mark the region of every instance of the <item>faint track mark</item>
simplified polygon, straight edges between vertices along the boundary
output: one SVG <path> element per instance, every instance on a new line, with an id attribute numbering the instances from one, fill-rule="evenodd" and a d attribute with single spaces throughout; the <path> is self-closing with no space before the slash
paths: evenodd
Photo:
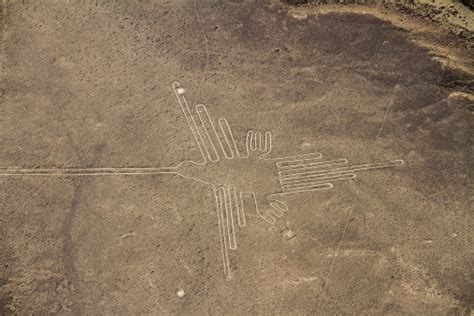
<path id="1" fill-rule="evenodd" d="M 202 95 L 202 88 L 206 79 L 206 73 L 209 67 L 210 63 L 210 55 L 208 46 L 209 40 L 206 34 L 203 30 L 203 23 L 200 16 L 196 0 L 193 0 L 194 9 L 196 17 L 196 19 L 199 24 L 200 28 L 200 32 L 203 38 L 203 49 L 206 56 L 206 63 L 202 72 L 202 79 L 199 84 L 198 89 L 200 95 Z"/>
<path id="2" fill-rule="evenodd" d="M 347 216 L 343 231 L 337 243 L 337 244 L 334 255 L 325 278 L 321 287 L 321 289 L 318 296 L 318 301 L 315 310 L 315 314 L 317 314 L 317 312 L 321 303 L 324 292 L 331 275 L 340 247 L 347 231 L 348 226 L 352 215 L 353 209 L 349 207 L 349 212 Z"/>
<path id="3" fill-rule="evenodd" d="M 75 261 L 74 244 L 73 239 L 71 234 L 80 204 L 83 191 L 87 184 L 91 182 L 91 178 L 79 178 L 77 182 L 73 182 L 74 192 L 70 207 L 70 211 L 67 213 L 62 231 L 64 236 L 63 247 L 63 257 L 65 269 L 65 277 L 68 281 L 70 288 L 73 303 L 71 307 L 73 314 L 82 314 L 81 304 L 78 303 L 77 294 L 77 287 L 78 281 Z M 95 147 L 95 154 L 92 160 L 93 164 L 97 162 L 105 147 L 103 144 Z M 69 137 L 71 142 L 75 148 L 76 155 L 83 166 L 85 163 L 81 156 L 82 147 L 77 147 L 73 139 Z"/>
<path id="4" fill-rule="evenodd" d="M 9 13 L 8 8 L 9 4 L 10 4 L 8 0 L 1 0 L 0 5 L 0 42 L 1 40 L 0 49 L 0 111 L 3 107 L 3 99 L 4 97 L 3 84 L 5 73 L 5 64 L 6 60 L 5 53 L 6 39 L 6 35 L 7 23 L 9 18 L 8 15 Z"/>

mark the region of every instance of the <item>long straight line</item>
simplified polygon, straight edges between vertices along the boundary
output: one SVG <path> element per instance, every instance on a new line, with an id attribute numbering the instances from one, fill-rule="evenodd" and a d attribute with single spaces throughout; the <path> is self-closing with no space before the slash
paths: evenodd
<path id="1" fill-rule="evenodd" d="M 281 166 L 282 165 L 278 166 L 281 171 L 281 173 L 286 173 L 284 172 L 292 173 L 299 170 L 307 168 L 320 168 L 334 166 L 343 165 L 348 163 L 348 159 L 341 159 L 326 161 L 316 161 L 320 158 L 316 159 L 308 159 L 301 163 L 296 163 L 300 161 L 297 161 L 293 164 L 289 164 Z M 317 162 L 312 162 L 315 161 Z"/>
<path id="2" fill-rule="evenodd" d="M 142 175 L 165 174 L 176 173 L 177 168 L 173 167 L 156 168 L 154 167 L 144 167 L 142 168 L 59 168 L 57 169 L 33 168 L 26 169 L 22 168 L 0 168 L 0 177 L 17 176 L 68 176 L 66 177 L 75 176 L 100 176 L 123 175 Z"/>
<path id="3" fill-rule="evenodd" d="M 376 169 L 388 168 L 403 164 L 403 161 L 399 160 L 394 160 L 394 161 L 374 163 L 370 163 L 354 165 L 344 167 L 329 169 L 313 171 L 301 172 L 288 175 L 280 175 L 280 180 L 289 180 L 302 178 L 304 176 L 312 176 L 332 174 L 343 173 L 347 173 L 357 171 L 362 171 Z"/>
<path id="4" fill-rule="evenodd" d="M 336 259 L 339 252 L 340 247 L 346 234 L 348 226 L 349 225 L 353 210 L 351 207 L 345 222 L 343 230 L 337 243 L 335 251 L 327 273 L 325 279 L 322 284 L 321 289 L 317 298 L 318 299 L 316 307 L 316 312 L 318 310 L 322 300 L 322 297 L 329 281 L 331 274 L 332 274 Z"/>
<path id="5" fill-rule="evenodd" d="M 328 177 L 324 179 L 306 179 L 306 181 L 301 181 L 290 183 L 281 183 L 283 189 L 289 189 L 298 188 L 317 185 L 320 184 L 329 183 L 335 181 L 341 181 L 353 179 L 357 176 L 354 174 L 346 174 L 332 177 Z"/>

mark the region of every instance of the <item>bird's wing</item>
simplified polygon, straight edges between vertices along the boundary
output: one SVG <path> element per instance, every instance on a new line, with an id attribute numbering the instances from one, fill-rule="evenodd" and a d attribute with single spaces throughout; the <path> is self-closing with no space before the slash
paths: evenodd
<path id="1" fill-rule="evenodd" d="M 236 141 L 228 122 L 225 118 L 220 118 L 216 127 L 213 120 L 210 116 L 206 106 L 202 104 L 197 104 L 193 110 L 191 110 L 184 94 L 184 90 L 179 83 L 174 82 L 173 87 L 176 97 L 201 154 L 203 159 L 203 163 L 217 162 L 223 159 L 231 159 L 239 155 Z"/>
<path id="2" fill-rule="evenodd" d="M 356 176 L 356 172 L 376 169 L 389 168 L 404 164 L 403 160 L 397 160 L 349 165 L 347 159 L 340 159 L 328 161 L 317 161 L 317 159 L 296 159 L 280 161 L 276 163 L 279 171 L 279 180 L 282 190 L 282 195 L 289 194 L 320 190 L 332 189 L 334 187 L 333 182 L 354 179 Z"/>

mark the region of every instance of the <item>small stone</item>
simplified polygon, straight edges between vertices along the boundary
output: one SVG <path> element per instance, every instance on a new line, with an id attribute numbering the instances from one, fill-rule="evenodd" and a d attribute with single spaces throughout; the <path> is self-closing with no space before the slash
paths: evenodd
<path id="1" fill-rule="evenodd" d="M 185 292 L 184 290 L 180 288 L 177 292 L 177 296 L 181 298 L 185 296 Z"/>
<path id="2" fill-rule="evenodd" d="M 306 151 L 313 150 L 315 146 L 313 143 L 305 142 L 301 145 L 301 149 L 304 151 Z"/>
<path id="3" fill-rule="evenodd" d="M 289 229 L 284 233 L 284 235 L 286 239 L 290 239 L 294 238 L 296 234 L 295 233 L 293 230 Z"/>
<path id="4" fill-rule="evenodd" d="M 123 239 L 136 236 L 138 234 L 135 232 L 127 232 L 129 233 L 125 233 L 119 237 L 121 238 L 119 239 Z"/>

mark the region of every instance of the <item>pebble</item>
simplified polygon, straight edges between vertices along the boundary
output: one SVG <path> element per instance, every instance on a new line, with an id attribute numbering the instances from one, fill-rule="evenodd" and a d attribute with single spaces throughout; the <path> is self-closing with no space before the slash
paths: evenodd
<path id="1" fill-rule="evenodd" d="M 285 238 L 288 239 L 292 239 L 296 235 L 294 231 L 290 229 L 288 229 L 284 234 Z"/>
<path id="2" fill-rule="evenodd" d="M 301 145 L 301 149 L 305 151 L 312 150 L 314 149 L 315 145 L 311 143 L 305 142 Z"/>

